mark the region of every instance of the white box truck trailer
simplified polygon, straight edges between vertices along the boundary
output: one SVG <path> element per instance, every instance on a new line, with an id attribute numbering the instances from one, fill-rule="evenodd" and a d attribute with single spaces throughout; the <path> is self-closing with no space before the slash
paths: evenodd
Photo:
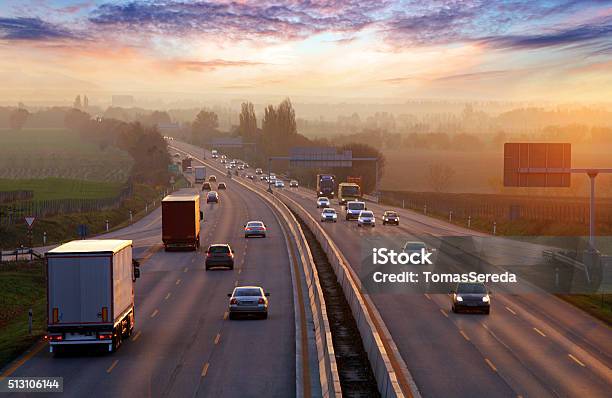
<path id="1" fill-rule="evenodd" d="M 140 275 L 139 264 L 132 257 L 132 240 L 101 240 L 81 240 L 69 242 L 47 252 L 45 256 L 47 276 L 47 310 L 48 322 L 46 338 L 49 342 L 50 352 L 57 352 L 63 345 L 102 345 L 111 352 L 117 349 L 123 340 L 129 338 L 134 328 L 134 283 Z"/>
<path id="2" fill-rule="evenodd" d="M 205 182 L 206 178 L 206 167 L 202 166 L 197 166 L 194 168 L 194 172 L 195 182 L 197 183 L 201 183 Z"/>

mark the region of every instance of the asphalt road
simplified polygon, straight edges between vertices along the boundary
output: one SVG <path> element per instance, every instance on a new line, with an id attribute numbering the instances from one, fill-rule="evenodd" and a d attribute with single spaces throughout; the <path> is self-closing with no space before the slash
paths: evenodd
<path id="1" fill-rule="evenodd" d="M 258 196 L 233 182 L 227 181 L 229 190 L 220 192 L 221 204 L 207 204 L 202 201 L 202 208 L 205 214 L 201 238 L 203 248 L 212 243 L 230 243 L 236 252 L 235 270 L 204 270 L 204 252 L 165 252 L 158 249 L 161 242 L 161 221 L 159 208 L 129 228 L 104 236 L 134 239 L 140 255 L 149 254 L 141 267 L 141 277 L 136 284 L 136 328 L 131 340 L 125 342 L 116 353 L 110 354 L 79 350 L 56 358 L 45 348 L 24 362 L 11 376 L 60 376 L 64 378 L 64 395 L 75 397 L 290 397 L 295 395 L 295 335 L 292 285 L 286 244 L 279 225 L 271 211 Z M 227 319 L 228 295 L 235 285 L 261 285 L 271 294 L 268 320 L 241 320 L 231 321 Z M 247 220 L 264 220 L 268 228 L 268 237 L 244 239 L 242 227 Z"/>
<path id="2" fill-rule="evenodd" d="M 450 310 L 450 299 L 447 294 L 378 293 L 371 296 L 423 396 L 428 397 L 528 397 L 609 397 L 612 390 L 612 330 L 604 324 L 552 295 L 534 288 L 532 293 L 514 294 L 501 289 L 493 294 L 490 316 L 473 314 L 453 314 Z M 375 228 L 356 228 L 356 221 L 348 222 L 340 218 L 338 222 L 325 224 L 325 228 L 355 270 L 359 271 L 362 260 L 362 241 L 373 236 L 392 239 L 419 240 L 423 234 L 485 236 L 478 233 L 406 210 L 394 208 L 400 215 L 402 223 L 400 227 L 379 225 Z M 513 241 L 497 240 L 491 250 L 515 262 L 525 261 L 534 254 L 534 246 Z M 316 209 L 314 192 L 303 188 L 295 189 L 285 188 L 275 194 L 285 194 L 299 203 L 318 220 L 321 211 Z M 458 271 L 469 270 L 466 264 L 446 253 L 439 253 L 449 265 Z M 371 203 L 367 205 L 379 219 L 386 208 Z M 202 152 L 189 146 L 182 146 L 200 157 Z M 264 189 L 265 184 L 255 180 L 254 185 Z M 341 211 L 335 200 L 334 209 Z"/>

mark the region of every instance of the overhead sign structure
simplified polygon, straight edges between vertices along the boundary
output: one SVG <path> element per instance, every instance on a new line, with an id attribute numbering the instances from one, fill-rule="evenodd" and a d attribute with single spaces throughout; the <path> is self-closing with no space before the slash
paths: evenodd
<path id="1" fill-rule="evenodd" d="M 35 217 L 31 216 L 27 216 L 26 218 L 25 216 L 26 225 L 27 223 L 28 228 L 31 228 L 35 220 Z"/>
<path id="2" fill-rule="evenodd" d="M 229 137 L 227 138 L 215 138 L 211 139 L 210 144 L 212 148 L 241 148 L 247 143 L 244 143 L 242 137 Z"/>
<path id="3" fill-rule="evenodd" d="M 571 144 L 567 143 L 505 143 L 504 148 L 504 186 L 509 187 L 569 187 L 571 183 Z"/>
<path id="4" fill-rule="evenodd" d="M 345 150 L 339 153 L 336 148 L 330 147 L 295 147 L 290 149 L 290 154 L 289 158 L 291 167 L 312 168 L 343 167 L 352 167 L 352 161 L 353 159 L 351 150 Z"/>

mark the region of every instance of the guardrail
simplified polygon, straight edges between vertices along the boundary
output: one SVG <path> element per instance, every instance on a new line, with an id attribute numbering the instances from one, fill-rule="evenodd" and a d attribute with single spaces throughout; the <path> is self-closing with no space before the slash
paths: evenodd
<path id="1" fill-rule="evenodd" d="M 308 291 L 307 295 L 313 318 L 314 330 L 314 339 L 317 351 L 317 362 L 319 369 L 319 379 L 323 397 L 327 398 L 332 397 L 341 398 L 342 394 L 339 376 L 336 363 L 331 331 L 327 315 L 327 311 L 315 264 L 311 253 L 302 230 L 296 218 L 286 205 L 278 197 L 271 195 L 262 188 L 248 184 L 237 178 L 233 180 L 261 197 L 277 210 L 278 214 L 283 218 L 292 235 L 299 253 L 303 273 Z M 204 164 L 203 160 L 192 155 L 194 159 Z M 187 153 L 179 148 L 171 147 L 176 150 Z M 310 379 L 302 382 L 310 383 Z M 220 174 L 224 172 L 217 169 Z M 302 393 L 298 390 L 298 396 Z"/>
<path id="2" fill-rule="evenodd" d="M 281 194 L 285 200 L 283 202 L 303 220 L 311 230 L 327 255 L 345 295 L 357 324 L 361 337 L 377 382 L 379 391 L 383 397 L 420 397 L 420 393 L 398 351 L 380 317 L 370 300 L 361 291 L 359 281 L 333 241 L 315 219 L 300 205 L 287 196 Z"/>
<path id="3" fill-rule="evenodd" d="M 40 259 L 45 257 L 34 250 L 30 248 L 19 248 L 11 251 L 0 251 L 0 262 L 7 261 L 17 261 L 22 260 L 31 261 L 35 258 Z"/>

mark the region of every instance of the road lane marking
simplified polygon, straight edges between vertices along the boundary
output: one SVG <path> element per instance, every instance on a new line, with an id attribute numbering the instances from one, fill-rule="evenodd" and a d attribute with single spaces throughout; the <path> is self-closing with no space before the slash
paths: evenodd
<path id="1" fill-rule="evenodd" d="M 219 343 L 221 335 L 219 334 L 221 333 L 218 333 L 215 338 L 214 343 L 216 346 Z"/>
<path id="2" fill-rule="evenodd" d="M 485 361 L 491 369 L 495 372 L 497 372 L 497 369 L 493 364 L 488 358 L 485 358 Z"/>
<path id="3" fill-rule="evenodd" d="M 208 361 L 207 363 L 205 363 L 202 369 L 201 376 L 201 377 L 205 377 L 208 371 L 209 365 Z"/>
<path id="4" fill-rule="evenodd" d="M 429 294 L 426 293 L 424 294 L 427 299 L 431 300 L 431 298 Z"/>
<path id="5" fill-rule="evenodd" d="M 459 331 L 462 336 L 468 341 L 470 341 L 470 339 L 467 335 L 463 330 L 461 330 Z"/>
<path id="6" fill-rule="evenodd" d="M 488 326 L 484 323 L 482 323 L 482 326 L 487 330 L 489 330 Z"/>
<path id="7" fill-rule="evenodd" d="M 171 292 L 168 292 L 164 299 L 164 300 L 168 300 L 171 296 Z"/>
<path id="8" fill-rule="evenodd" d="M 238 271 L 238 274 L 241 274 L 242 270 L 242 269 L 241 267 Z"/>
<path id="9" fill-rule="evenodd" d="M 546 337 L 546 335 L 541 331 L 539 329 L 535 327 L 533 327 L 534 332 L 535 331 L 543 337 Z"/>
<path id="10" fill-rule="evenodd" d="M 195 257 L 193 258 L 192 258 L 191 262 L 194 263 L 196 259 Z"/>
<path id="11" fill-rule="evenodd" d="M 135 341 L 140 337 L 141 333 L 141 331 L 138 331 L 132 338 L 132 339 L 130 340 Z"/>
<path id="12" fill-rule="evenodd" d="M 179 279 L 181 278 L 177 279 L 175 284 L 178 285 L 181 283 L 181 279 Z"/>
<path id="13" fill-rule="evenodd" d="M 158 309 L 156 309 L 152 312 L 154 313 L 151 313 L 150 317 L 153 318 L 159 313 Z"/>
<path id="14" fill-rule="evenodd" d="M 114 360 L 110 367 L 106 370 L 106 373 L 111 373 L 114 368 L 115 368 L 119 361 L 120 360 Z"/>
<path id="15" fill-rule="evenodd" d="M 507 310 L 514 315 L 516 315 L 516 312 L 510 308 L 506 306 L 505 309 L 506 307 L 506 311 Z"/>
<path id="16" fill-rule="evenodd" d="M 448 318 L 448 314 L 447 313 L 444 309 L 440 308 L 440 312 L 446 317 Z"/>
<path id="17" fill-rule="evenodd" d="M 24 355 L 24 356 L 17 360 L 10 366 L 0 375 L 0 379 L 2 379 L 9 376 L 13 373 L 20 367 L 44 348 L 47 347 L 47 343 L 45 340 L 41 340 L 37 345 Z"/>
<path id="18" fill-rule="evenodd" d="M 239 286 L 238 285 L 238 280 L 236 280 L 235 283 L 235 287 Z"/>
<path id="19" fill-rule="evenodd" d="M 188 267 L 185 267 L 183 271 L 184 273 L 188 272 Z"/>
<path id="20" fill-rule="evenodd" d="M 228 317 L 228 312 L 226 312 L 228 311 L 224 312 L 223 319 L 224 320 L 226 320 Z"/>
<path id="21" fill-rule="evenodd" d="M 578 364 L 583 367 L 586 367 L 586 365 L 577 358 L 571 354 L 568 354 L 569 357 Z"/>

